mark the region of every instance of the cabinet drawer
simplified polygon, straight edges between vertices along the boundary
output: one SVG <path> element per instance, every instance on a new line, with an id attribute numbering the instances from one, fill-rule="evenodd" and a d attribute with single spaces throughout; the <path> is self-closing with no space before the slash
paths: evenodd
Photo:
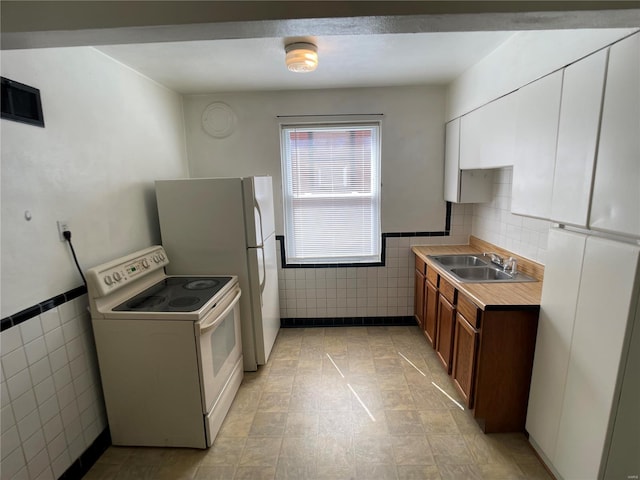
<path id="1" fill-rule="evenodd" d="M 434 287 L 438 288 L 439 284 L 438 279 L 439 281 L 439 276 L 436 270 L 432 268 L 427 268 L 427 279 Z"/>
<path id="2" fill-rule="evenodd" d="M 416 255 L 415 260 L 415 266 L 416 270 L 417 270 L 423 274 L 427 273 L 426 272 L 426 264 L 420 257 Z"/>
<path id="3" fill-rule="evenodd" d="M 458 293 L 457 306 L 458 312 L 468 321 L 470 325 L 477 329 L 480 327 L 480 314 L 481 310 L 467 297 L 464 294 Z"/>
<path id="4" fill-rule="evenodd" d="M 454 306 L 456 302 L 456 290 L 454 286 L 442 277 L 440 279 L 440 283 L 439 287 L 441 295 L 442 295 Z"/>

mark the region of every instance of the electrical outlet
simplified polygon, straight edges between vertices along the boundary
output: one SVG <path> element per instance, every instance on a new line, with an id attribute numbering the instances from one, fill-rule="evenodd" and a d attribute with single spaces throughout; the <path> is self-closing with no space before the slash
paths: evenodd
<path id="1" fill-rule="evenodd" d="M 57 223 L 59 233 L 60 241 L 65 242 L 67 241 L 64 237 L 63 233 L 66 231 L 70 231 L 70 229 L 69 222 L 65 220 L 58 220 Z"/>

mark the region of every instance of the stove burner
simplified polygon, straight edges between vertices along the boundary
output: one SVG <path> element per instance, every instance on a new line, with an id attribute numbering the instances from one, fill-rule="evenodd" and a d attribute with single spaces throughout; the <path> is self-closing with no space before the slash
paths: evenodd
<path id="1" fill-rule="evenodd" d="M 169 302 L 169 306 L 174 307 L 179 307 L 177 308 L 185 307 L 196 304 L 200 301 L 200 297 L 187 296 L 179 297 L 174 299 Z"/>
<path id="2" fill-rule="evenodd" d="M 115 311 L 158 312 L 196 312 L 219 293 L 233 278 L 228 276 L 215 276 L 211 277 L 199 276 L 168 276 L 113 309 Z"/>
<path id="3" fill-rule="evenodd" d="M 183 288 L 190 290 L 202 290 L 216 287 L 220 282 L 219 280 L 211 279 L 203 279 L 201 280 L 197 280 L 191 281 L 185 284 Z"/>
<path id="4" fill-rule="evenodd" d="M 166 297 L 162 296 L 151 295 L 147 296 L 144 296 L 140 298 L 135 298 L 127 303 L 127 307 L 133 310 L 138 310 L 151 308 L 155 306 L 163 304 L 166 300 Z"/>

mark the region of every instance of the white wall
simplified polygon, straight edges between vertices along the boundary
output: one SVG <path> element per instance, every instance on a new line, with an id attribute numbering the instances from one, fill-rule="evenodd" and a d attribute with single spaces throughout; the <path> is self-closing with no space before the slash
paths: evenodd
<path id="1" fill-rule="evenodd" d="M 190 171 L 192 177 L 223 176 L 241 176 L 267 174 L 273 176 L 276 211 L 276 233 L 284 234 L 281 186 L 281 170 L 278 115 L 384 114 L 382 129 L 382 232 L 396 232 L 441 231 L 445 229 L 445 203 L 443 199 L 443 178 L 445 91 L 443 87 L 417 87 L 342 89 L 310 91 L 235 93 L 185 97 L 185 107 Z M 281 318 L 391 316 L 407 316 L 413 313 L 413 271 L 410 245 L 433 243 L 467 243 L 471 225 L 471 211 L 455 207 L 452 222 L 452 235 L 448 237 L 387 238 L 387 257 L 385 267 L 322 269 L 279 269 Z M 226 102 L 235 112 L 238 118 L 236 131 L 227 138 L 216 139 L 208 135 L 201 126 L 202 112 L 214 101 Z"/>
<path id="2" fill-rule="evenodd" d="M 276 230 L 278 234 L 284 234 L 282 210 L 278 115 L 384 114 L 382 132 L 382 232 L 431 231 L 444 229 L 445 205 L 443 198 L 443 176 L 445 91 L 443 87 L 413 87 L 346 89 L 303 91 L 236 93 L 184 97 L 190 171 L 192 177 L 223 176 L 243 176 L 265 174 L 273 175 L 276 206 Z M 228 138 L 216 139 L 208 135 L 201 126 L 201 116 L 206 107 L 217 100 L 229 105 L 237 115 L 237 129 Z"/>
<path id="3" fill-rule="evenodd" d="M 456 118 L 493 100 L 517 89 L 551 72 L 561 68 L 631 33 L 638 29 L 584 29 L 582 30 L 532 31 L 518 32 L 503 44 L 465 72 L 449 85 L 448 94 L 447 121 Z"/>
<path id="4" fill-rule="evenodd" d="M 67 245 L 59 240 L 56 219 L 69 220 L 78 257 L 83 269 L 160 241 L 153 181 L 158 178 L 179 177 L 187 174 L 185 139 L 181 98 L 90 48 L 11 51 L 1 51 L 2 76 L 40 88 L 45 122 L 45 129 L 2 119 L 0 126 L 1 138 L 2 318 L 82 285 Z M 81 455 L 105 427 L 106 423 L 86 294 L 5 330 L 0 334 L 2 431 L 0 450 L 2 455 L 2 478 L 57 479 Z M 27 209 L 33 220 L 24 220 Z"/>
<path id="5" fill-rule="evenodd" d="M 181 98 L 91 48 L 67 48 L 17 51 L 2 51 L 2 76 L 39 88 L 41 92 L 45 129 L 2 119 L 1 126 L 2 318 L 82 284 L 67 245 L 59 240 L 56 220 L 69 220 L 72 233 L 72 240 L 84 269 L 159 241 L 153 179 L 184 176 L 187 172 Z M 25 211 L 31 212 L 32 221 L 25 221 Z"/>

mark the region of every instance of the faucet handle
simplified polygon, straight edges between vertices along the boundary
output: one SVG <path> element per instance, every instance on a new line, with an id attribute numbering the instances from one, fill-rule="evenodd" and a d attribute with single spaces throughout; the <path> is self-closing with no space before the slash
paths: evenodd
<path id="1" fill-rule="evenodd" d="M 511 274 L 514 275 L 517 273 L 517 259 L 513 257 L 509 257 L 509 259 L 505 262 L 504 266 L 504 270 L 506 271 L 510 271 Z"/>
<path id="2" fill-rule="evenodd" d="M 485 256 L 490 256 L 491 258 L 491 262 L 501 266 L 505 265 L 504 264 L 504 259 L 500 256 L 497 254 L 493 252 L 486 252 L 482 254 Z"/>

